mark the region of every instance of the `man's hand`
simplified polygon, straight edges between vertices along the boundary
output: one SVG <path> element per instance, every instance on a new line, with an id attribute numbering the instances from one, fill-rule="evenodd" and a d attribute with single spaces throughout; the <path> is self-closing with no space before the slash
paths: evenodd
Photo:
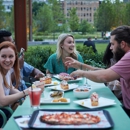
<path id="1" fill-rule="evenodd" d="M 43 73 L 37 73 L 34 78 L 39 79 L 45 76 L 45 74 Z"/>
<path id="2" fill-rule="evenodd" d="M 82 70 L 78 70 L 74 71 L 69 75 L 75 78 L 76 76 L 76 78 L 80 77 L 84 77 L 83 76 L 84 71 Z"/>
<path id="3" fill-rule="evenodd" d="M 23 55 L 19 57 L 19 63 L 20 69 L 22 69 L 24 64 L 24 55 Z"/>

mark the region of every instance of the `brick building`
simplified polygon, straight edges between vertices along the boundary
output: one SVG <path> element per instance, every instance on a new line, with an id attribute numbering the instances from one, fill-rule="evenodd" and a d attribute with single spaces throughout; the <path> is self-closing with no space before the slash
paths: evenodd
<path id="1" fill-rule="evenodd" d="M 79 17 L 80 21 L 85 20 L 86 20 L 90 23 L 94 23 L 94 14 L 97 9 L 99 6 L 99 0 L 72 0 L 74 1 L 70 0 L 64 0 L 62 4 L 64 5 L 62 5 L 64 12 L 64 13 L 68 18 L 69 16 L 69 15 L 68 11 L 72 9 L 72 8 L 76 8 L 77 10 L 77 16 Z"/>

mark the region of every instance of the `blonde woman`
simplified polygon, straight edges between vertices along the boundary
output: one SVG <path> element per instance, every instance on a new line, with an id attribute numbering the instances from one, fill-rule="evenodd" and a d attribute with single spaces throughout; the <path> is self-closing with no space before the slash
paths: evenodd
<path id="1" fill-rule="evenodd" d="M 52 54 L 48 59 L 48 60 L 44 66 L 45 69 L 46 67 L 46 73 L 49 74 L 47 73 L 52 74 L 58 74 L 62 72 L 68 73 L 69 74 L 76 70 L 77 69 L 70 67 L 72 68 L 67 68 L 67 66 L 65 66 L 65 61 L 66 57 L 71 57 L 83 63 L 83 60 L 80 54 L 77 52 L 75 43 L 74 38 L 71 34 L 63 34 L 59 35 L 57 44 L 57 48 L 56 53 Z"/>

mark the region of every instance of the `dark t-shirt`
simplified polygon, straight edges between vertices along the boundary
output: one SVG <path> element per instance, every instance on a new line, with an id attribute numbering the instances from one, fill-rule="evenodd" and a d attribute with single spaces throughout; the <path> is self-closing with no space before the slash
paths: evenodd
<path id="1" fill-rule="evenodd" d="M 92 46 L 94 53 L 97 52 L 94 41 L 85 41 L 84 44 L 85 45 L 89 47 Z"/>

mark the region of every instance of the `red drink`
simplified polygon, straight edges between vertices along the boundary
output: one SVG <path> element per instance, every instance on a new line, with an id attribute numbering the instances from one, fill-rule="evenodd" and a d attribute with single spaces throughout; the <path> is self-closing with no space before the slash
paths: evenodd
<path id="1" fill-rule="evenodd" d="M 35 88 L 31 89 L 33 90 L 29 89 L 29 95 L 32 108 L 33 107 L 39 107 L 40 103 L 41 92 L 41 88 Z"/>

